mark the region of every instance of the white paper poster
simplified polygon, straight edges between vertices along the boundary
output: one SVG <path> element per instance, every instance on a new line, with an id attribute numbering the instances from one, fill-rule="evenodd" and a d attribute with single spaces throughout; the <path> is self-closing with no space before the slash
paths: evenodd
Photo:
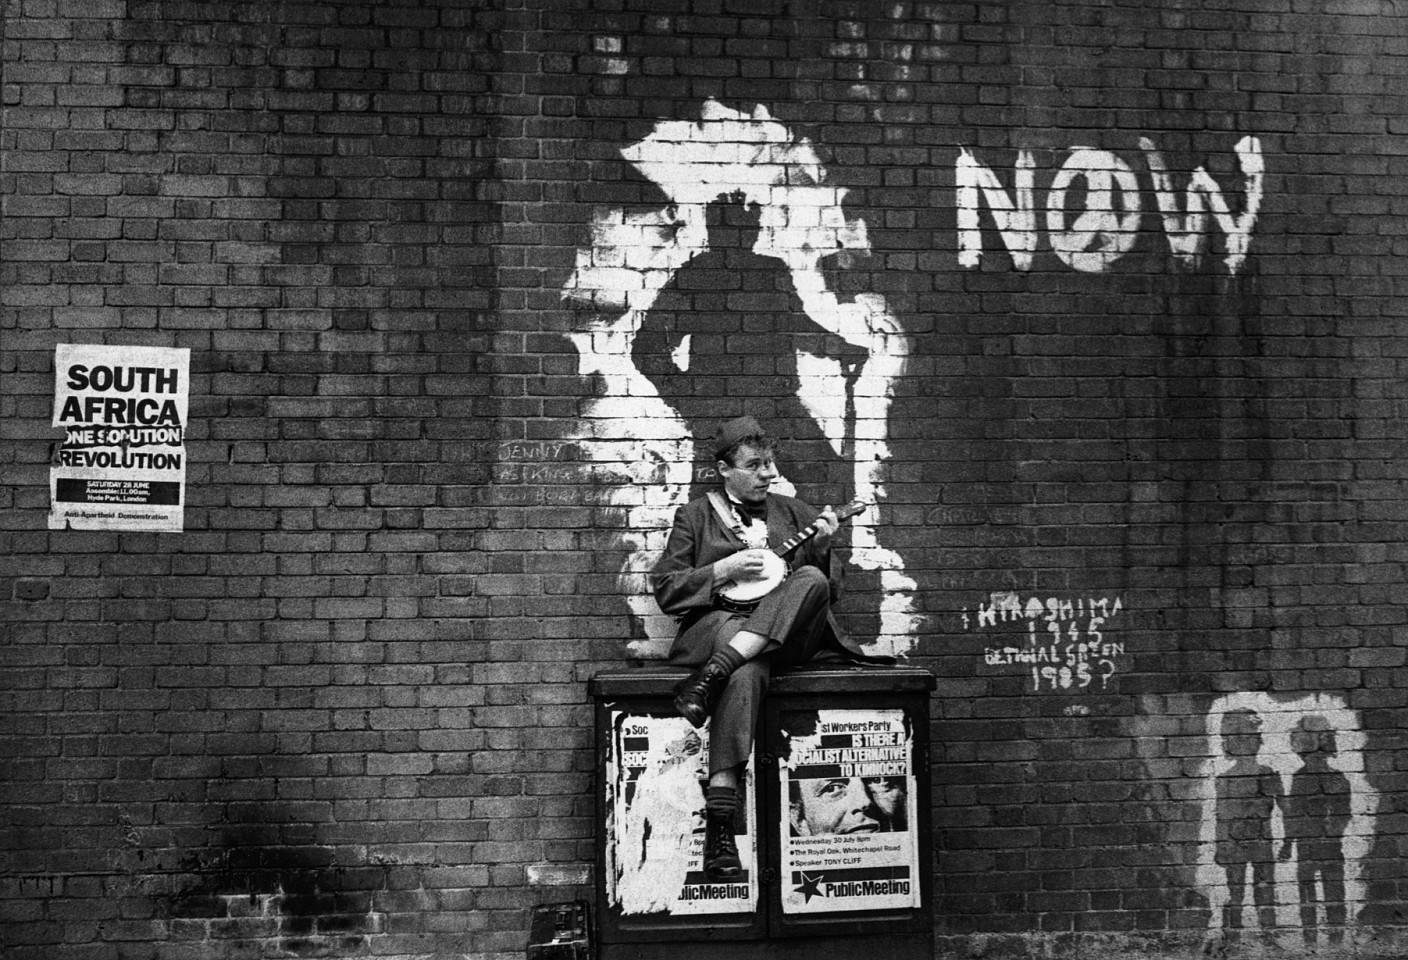
<path id="1" fill-rule="evenodd" d="M 782 903 L 785 914 L 806 914 L 915 908 L 921 906 L 916 812 L 909 798 L 916 796 L 912 734 L 902 709 L 786 710 L 781 715 L 784 748 L 777 764 L 785 806 L 780 827 L 782 854 Z"/>
<path id="2" fill-rule="evenodd" d="M 736 840 L 744 872 L 738 882 L 711 883 L 703 872 L 705 786 L 708 778 L 708 728 L 697 731 L 679 716 L 654 716 L 612 711 L 610 715 L 610 755 L 607 759 L 605 813 L 607 820 L 606 878 L 608 903 L 626 915 L 692 915 L 753 912 L 758 901 L 756 833 L 753 827 L 754 785 L 752 757 L 747 766 L 735 824 Z"/>
<path id="3" fill-rule="evenodd" d="M 55 354 L 56 384 L 53 425 L 66 431 L 50 469 L 50 529 L 180 532 L 183 528 L 184 487 L 186 460 L 185 437 L 189 395 L 189 349 L 58 343 Z"/>

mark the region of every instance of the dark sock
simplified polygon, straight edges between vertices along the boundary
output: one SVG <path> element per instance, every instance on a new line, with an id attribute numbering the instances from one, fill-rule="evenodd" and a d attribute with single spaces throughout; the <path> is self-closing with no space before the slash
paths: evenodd
<path id="1" fill-rule="evenodd" d="M 706 791 L 706 811 L 724 813 L 732 817 L 737 809 L 737 792 L 735 788 L 719 786 L 707 786 Z"/>
<path id="2" fill-rule="evenodd" d="M 721 667 L 724 671 L 730 675 L 748 661 L 736 649 L 729 645 L 725 646 L 714 652 L 709 662 Z"/>

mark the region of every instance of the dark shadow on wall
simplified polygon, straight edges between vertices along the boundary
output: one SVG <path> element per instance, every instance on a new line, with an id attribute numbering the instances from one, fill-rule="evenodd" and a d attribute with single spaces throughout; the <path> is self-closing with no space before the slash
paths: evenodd
<path id="1" fill-rule="evenodd" d="M 383 904 L 392 882 L 385 867 L 342 868 L 332 863 L 326 848 L 289 846 L 266 842 L 266 824 L 226 830 L 220 838 L 227 845 L 213 858 L 193 857 L 186 868 L 198 879 L 171 901 L 162 914 L 173 922 L 173 928 L 182 939 L 199 939 L 211 948 L 260 953 L 267 944 L 279 953 L 301 957 L 340 957 L 363 951 L 369 934 L 381 931 L 383 921 L 377 912 L 377 900 Z M 277 815 L 277 806 L 266 812 Z"/>
<path id="2" fill-rule="evenodd" d="M 695 440 L 695 473 L 689 493 L 691 500 L 719 487 L 710 440 L 724 421 L 744 414 L 755 416 L 780 440 L 779 467 L 805 503 L 839 507 L 853 499 L 856 415 L 854 389 L 868 353 L 828 331 L 807 314 L 784 261 L 752 253 L 759 234 L 760 209 L 737 196 L 717 198 L 706 207 L 707 248 L 674 274 L 643 318 L 633 344 L 632 363 L 684 423 L 688 435 Z M 797 360 L 803 353 L 835 363 L 837 393 L 845 398 L 843 434 L 835 446 L 803 402 L 804 385 Z M 845 627 L 860 641 L 878 634 L 879 573 L 846 567 L 846 586 L 837 612 Z M 849 531 L 843 530 L 838 545 L 838 563 L 849 553 L 843 546 Z"/>

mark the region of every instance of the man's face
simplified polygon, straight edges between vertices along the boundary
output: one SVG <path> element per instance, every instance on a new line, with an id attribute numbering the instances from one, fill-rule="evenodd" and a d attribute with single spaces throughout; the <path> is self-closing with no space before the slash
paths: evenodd
<path id="1" fill-rule="evenodd" d="M 798 781 L 800 802 L 792 805 L 793 826 L 799 834 L 812 836 L 877 832 L 882 828 L 878 819 L 880 811 L 862 779 L 850 777 Z"/>
<path id="2" fill-rule="evenodd" d="M 748 444 L 739 445 L 734 455 L 734 464 L 724 460 L 717 461 L 717 468 L 723 479 L 726 492 L 740 502 L 760 503 L 765 498 L 771 483 L 780 475 L 772 453 L 766 450 L 760 450 Z"/>
<path id="3" fill-rule="evenodd" d="M 882 777 L 865 778 L 865 786 L 877 810 L 879 819 L 888 830 L 907 830 L 904 783 L 900 778 Z"/>

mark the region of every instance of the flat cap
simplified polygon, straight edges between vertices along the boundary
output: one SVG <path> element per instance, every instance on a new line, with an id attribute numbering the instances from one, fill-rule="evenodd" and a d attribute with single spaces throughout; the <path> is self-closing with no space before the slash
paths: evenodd
<path id="1" fill-rule="evenodd" d="M 741 416 L 723 423 L 716 433 L 714 446 L 716 459 L 721 459 L 727 450 L 745 438 L 765 435 L 763 428 L 753 416 Z"/>

